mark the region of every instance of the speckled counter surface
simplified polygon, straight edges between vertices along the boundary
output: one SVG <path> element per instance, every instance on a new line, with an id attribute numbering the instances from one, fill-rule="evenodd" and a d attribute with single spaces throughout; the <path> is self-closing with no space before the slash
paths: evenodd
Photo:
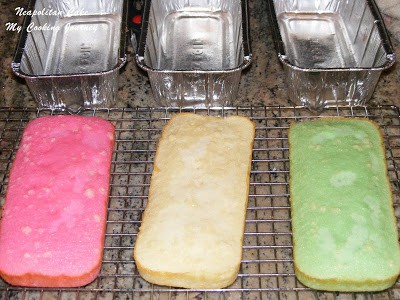
<path id="1" fill-rule="evenodd" d="M 286 92 L 282 68 L 277 58 L 268 23 L 265 1 L 255 0 L 249 0 L 251 43 L 253 58 L 252 65 L 243 72 L 237 98 L 233 104 L 242 106 L 253 105 L 290 105 Z M 1 0 L 0 5 L 0 36 L 1 42 L 0 46 L 1 74 L 0 106 L 36 107 L 33 99 L 24 81 L 13 75 L 10 66 L 18 38 L 18 32 L 7 29 L 6 23 L 15 23 L 22 24 L 23 17 L 17 16 L 15 11 L 16 7 L 26 7 L 27 1 L 22 0 L 10 1 Z M 128 47 L 128 62 L 121 72 L 120 76 L 118 100 L 114 105 L 118 107 L 159 106 L 154 100 L 147 75 L 136 66 L 131 47 Z M 383 73 L 370 103 L 372 106 L 376 103 L 400 105 L 400 63 L 396 63 L 393 67 Z M 391 22 L 388 27 L 392 43 L 398 59 L 400 56 L 400 41 L 396 26 Z"/>

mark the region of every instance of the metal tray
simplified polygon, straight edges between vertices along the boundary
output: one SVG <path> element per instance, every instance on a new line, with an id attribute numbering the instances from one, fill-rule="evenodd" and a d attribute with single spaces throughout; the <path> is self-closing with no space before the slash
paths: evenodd
<path id="1" fill-rule="evenodd" d="M 267 5 L 269 19 L 278 57 L 284 68 L 289 98 L 297 105 L 303 105 L 313 110 L 320 110 L 329 105 L 366 105 L 373 93 L 382 72 L 392 66 L 395 61 L 395 54 L 377 5 L 371 0 L 340 1 L 336 0 L 308 0 L 302 1 L 268 0 Z"/>
<path id="2" fill-rule="evenodd" d="M 33 13 L 24 17 L 23 28 L 11 66 L 15 74 L 25 80 L 39 108 L 66 109 L 76 112 L 83 108 L 110 107 L 116 100 L 117 96 L 119 71 L 127 61 L 125 41 L 127 0 L 119 0 L 107 1 L 95 0 L 77 1 L 59 0 L 55 1 L 45 0 L 40 1 L 30 0 L 27 11 Z M 50 11 L 49 15 L 37 13 Z"/>
<path id="3" fill-rule="evenodd" d="M 248 7 L 247 0 L 222 1 L 154 0 L 145 0 L 142 27 L 142 32 L 136 57 L 136 64 L 148 73 L 154 97 L 161 106 L 213 107 L 230 105 L 236 96 L 238 90 L 241 73 L 251 62 L 252 57 L 249 40 Z"/>
<path id="4" fill-rule="evenodd" d="M 82 288 L 52 289 L 12 287 L 0 280 L 0 299 L 63 299 L 219 299 L 286 299 L 290 300 L 313 299 L 381 299 L 400 299 L 400 280 L 389 290 L 376 293 L 324 293 L 307 288 L 297 281 L 293 270 L 289 194 L 288 127 L 290 123 L 304 119 L 323 118 L 329 116 L 354 117 L 366 117 L 378 123 L 382 129 L 385 142 L 389 176 L 394 196 L 394 205 L 397 221 L 400 222 L 400 110 L 393 106 L 383 106 L 374 108 L 342 106 L 326 108 L 319 116 L 315 116 L 307 109 L 300 107 L 278 107 L 258 107 L 206 109 L 148 108 L 83 110 L 82 115 L 93 115 L 110 120 L 116 127 L 116 143 L 113 155 L 110 197 L 103 261 L 100 276 L 92 283 Z M 246 222 L 242 264 L 238 278 L 232 285 L 224 289 L 208 290 L 187 290 L 149 284 L 139 276 L 133 258 L 133 249 L 143 210 L 146 203 L 155 152 L 162 128 L 169 118 L 180 111 L 189 111 L 197 113 L 221 116 L 234 115 L 242 115 L 250 117 L 256 123 L 256 130 L 250 182 L 250 191 Z M 55 110 L 41 110 L 0 108 L 0 205 L 4 200 L 9 172 L 24 128 L 28 121 L 39 116 L 63 113 Z"/>

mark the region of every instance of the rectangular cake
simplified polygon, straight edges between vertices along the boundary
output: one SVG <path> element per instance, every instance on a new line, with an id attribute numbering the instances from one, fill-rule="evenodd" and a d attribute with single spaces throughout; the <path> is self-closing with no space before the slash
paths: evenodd
<path id="1" fill-rule="evenodd" d="M 375 123 L 366 119 L 346 118 L 330 118 L 293 123 L 289 132 L 290 158 L 290 192 L 294 253 L 294 263 L 296 276 L 303 284 L 312 288 L 322 290 L 351 292 L 358 291 L 376 291 L 386 289 L 395 283 L 400 271 L 400 254 L 397 229 L 390 184 L 388 179 L 384 145 L 380 130 Z"/>
<path id="2" fill-rule="evenodd" d="M 100 271 L 105 231 L 111 160 L 114 142 L 114 126 L 108 121 L 95 117 L 60 115 L 42 117 L 32 120 L 26 127 L 11 169 L 6 196 L 0 223 L 0 276 L 11 285 L 38 287 L 71 287 L 85 285 L 94 280 Z"/>
<path id="3" fill-rule="evenodd" d="M 189 288 L 221 288 L 230 285 L 237 277 L 241 262 L 246 210 L 247 206 L 253 141 L 255 126 L 247 117 L 233 116 L 225 118 L 198 115 L 190 113 L 181 113 L 173 117 L 164 128 L 157 149 L 150 186 L 149 196 L 134 249 L 135 262 L 141 276 L 149 282 L 161 285 Z"/>

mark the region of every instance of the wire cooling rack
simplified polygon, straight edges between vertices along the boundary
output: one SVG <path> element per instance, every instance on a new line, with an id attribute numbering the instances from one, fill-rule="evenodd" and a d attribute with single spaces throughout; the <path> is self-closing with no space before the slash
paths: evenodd
<path id="1" fill-rule="evenodd" d="M 116 126 L 116 142 L 113 155 L 110 196 L 104 252 L 101 273 L 93 283 L 81 288 L 53 289 L 42 289 L 13 287 L 0 280 L 0 299 L 127 299 L 192 299 L 196 300 L 209 299 L 246 299 L 250 300 L 267 299 L 355 299 L 400 299 L 400 284 L 399 280 L 391 289 L 377 293 L 324 293 L 307 288 L 297 281 L 293 270 L 289 194 L 288 127 L 291 122 L 330 116 L 353 117 L 366 117 L 376 122 L 381 127 L 385 142 L 389 176 L 394 195 L 394 204 L 396 216 L 399 222 L 400 216 L 399 166 L 400 162 L 400 125 L 399 108 L 392 106 L 382 106 L 377 108 L 355 107 L 341 107 L 329 108 L 319 115 L 314 115 L 304 108 L 278 107 L 256 107 L 209 109 L 142 108 L 86 110 L 81 114 L 97 116 L 111 121 Z M 242 263 L 237 280 L 230 286 L 224 289 L 208 290 L 187 290 L 149 284 L 139 276 L 133 258 L 133 249 L 142 214 L 146 203 L 155 152 L 162 128 L 171 116 L 182 111 L 188 111 L 206 115 L 224 116 L 233 115 L 244 115 L 252 119 L 256 126 L 250 184 L 250 190 L 246 221 Z M 0 204 L 4 200 L 10 168 L 24 128 L 28 121 L 39 116 L 63 113 L 58 111 L 2 108 L 0 112 Z"/>

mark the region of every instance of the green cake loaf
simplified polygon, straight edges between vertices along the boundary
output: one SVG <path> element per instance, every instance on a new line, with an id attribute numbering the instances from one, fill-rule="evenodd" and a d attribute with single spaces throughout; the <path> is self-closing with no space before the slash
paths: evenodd
<path id="1" fill-rule="evenodd" d="M 290 159 L 290 195 L 292 219 L 294 264 L 296 277 L 306 286 L 320 290 L 349 292 L 362 291 L 377 291 L 386 289 L 394 284 L 400 272 L 400 250 L 392 194 L 388 178 L 384 145 L 380 130 L 373 122 L 366 119 L 329 118 L 312 121 L 305 121 L 292 124 L 289 131 Z"/>

